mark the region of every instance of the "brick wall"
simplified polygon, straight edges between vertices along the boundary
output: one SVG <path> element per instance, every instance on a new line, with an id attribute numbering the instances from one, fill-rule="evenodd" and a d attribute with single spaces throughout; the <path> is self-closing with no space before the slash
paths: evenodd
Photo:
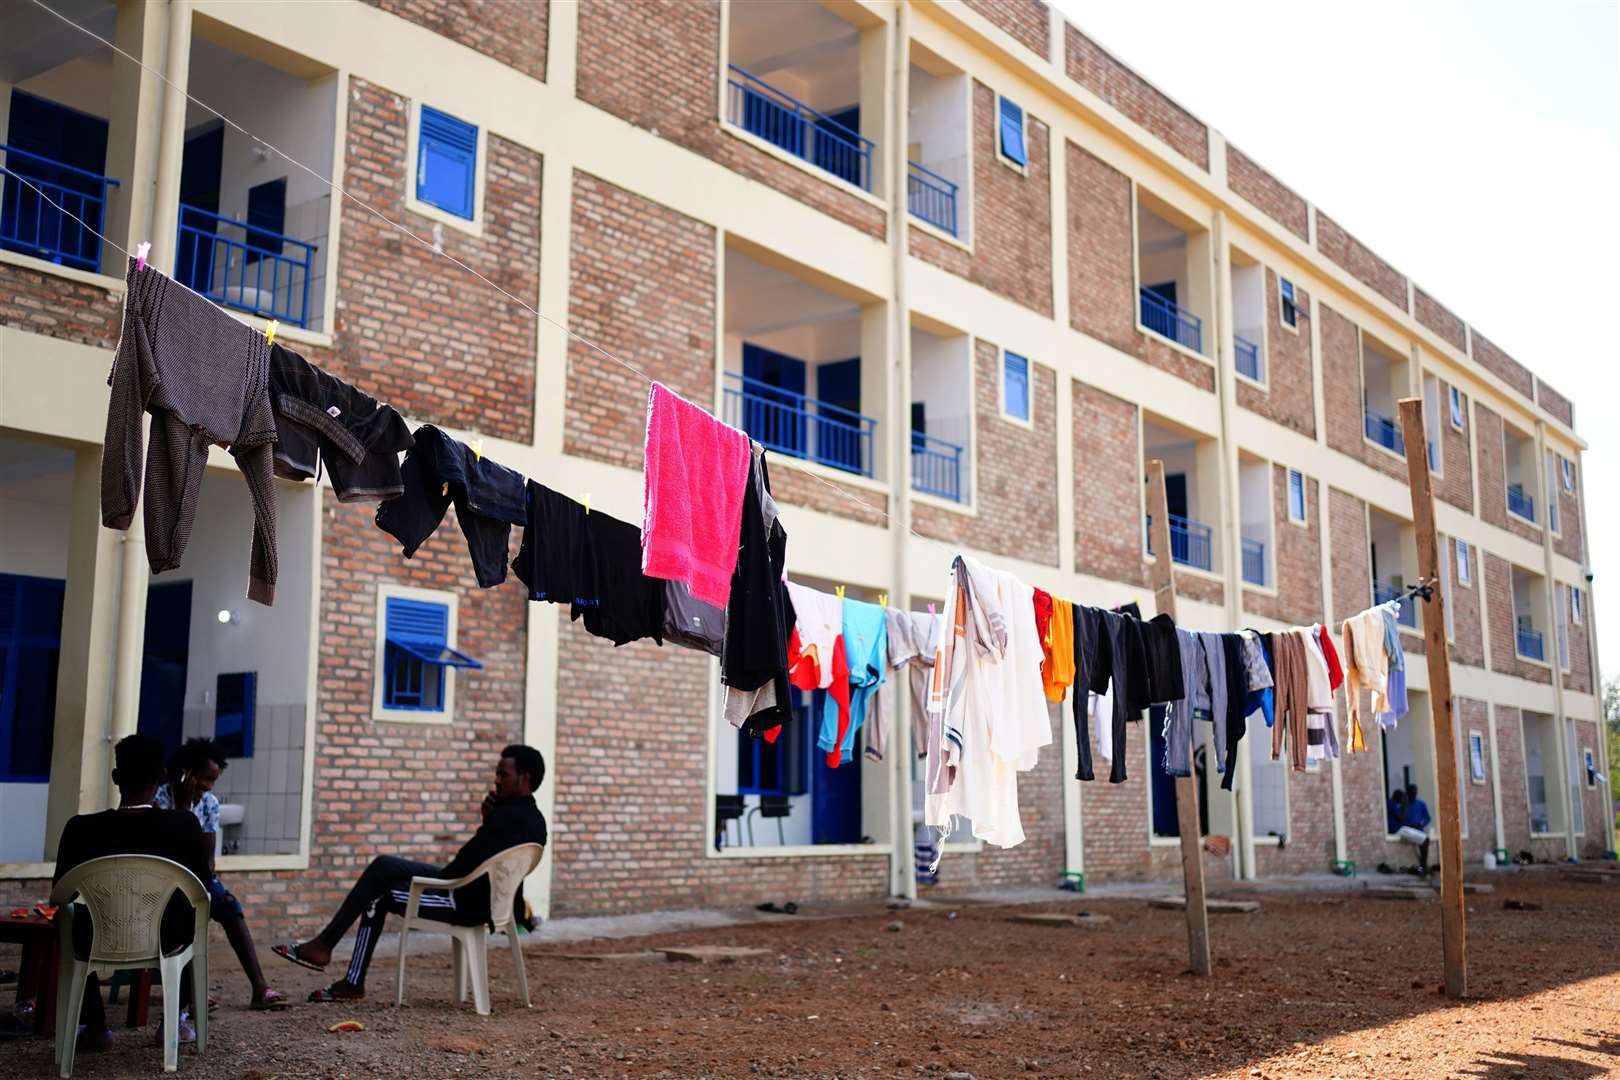
<path id="1" fill-rule="evenodd" d="M 1307 313 L 1311 310 L 1309 293 L 1296 286 L 1296 301 L 1301 314 L 1298 328 L 1289 328 L 1281 320 L 1278 275 L 1268 267 L 1265 271 L 1265 292 L 1267 316 L 1264 368 L 1266 386 L 1263 390 L 1241 380 L 1236 382 L 1236 399 L 1239 407 L 1260 414 L 1313 438 L 1316 429 L 1311 341 Z"/>
<path id="2" fill-rule="evenodd" d="M 97 286 L 71 281 L 55 275 L 6 263 L 0 263 L 0 325 L 111 350 L 117 345 L 123 310 L 123 290 L 121 285 L 116 292 Z M 107 260 L 109 268 L 121 279 L 124 265 L 120 258 Z"/>
<path id="3" fill-rule="evenodd" d="M 1471 447 L 1468 414 L 1468 395 L 1462 394 L 1464 428 L 1460 431 L 1452 425 L 1449 400 L 1449 383 L 1438 379 L 1438 393 L 1442 475 L 1434 479 L 1434 491 L 1436 496 L 1465 511 L 1472 512 L 1474 503 Z"/>
<path id="4" fill-rule="evenodd" d="M 1328 258 L 1402 311 L 1407 311 L 1407 279 L 1324 213 L 1317 211 L 1317 248 Z"/>
<path id="5" fill-rule="evenodd" d="M 1049 55 L 1050 11 L 1048 5 L 1040 0 L 964 0 L 965 6 L 972 10 L 1028 48 L 1043 60 Z"/>
<path id="6" fill-rule="evenodd" d="M 1107 782 L 1106 768 L 1093 753 L 1098 779 L 1081 783 L 1084 850 L 1087 881 L 1138 880 L 1180 881 L 1182 875 L 1179 843 L 1150 843 L 1151 832 L 1147 750 L 1149 735 L 1144 722 L 1130 723 L 1125 751 L 1128 780 L 1118 785 Z M 1210 884 L 1231 880 L 1231 858 L 1219 858 L 1205 851 L 1202 856 L 1205 881 Z M 1219 790 L 1211 790 L 1211 798 L 1226 798 Z M 1212 781 L 1212 789 L 1218 784 L 1218 778 Z"/>
<path id="7" fill-rule="evenodd" d="M 1590 749 L 1599 774 L 1607 774 L 1597 723 L 1579 719 L 1573 721 L 1575 749 L 1573 759 L 1577 767 L 1577 774 L 1574 779 L 1583 809 L 1584 835 L 1578 836 L 1578 850 L 1582 859 L 1598 859 L 1607 846 L 1605 799 L 1605 791 L 1601 784 L 1587 787 L 1583 751 Z"/>
<path id="8" fill-rule="evenodd" d="M 1295 772 L 1288 763 L 1288 751 L 1285 745 L 1281 761 L 1266 767 L 1286 769 L 1288 820 L 1284 848 L 1258 841 L 1254 850 L 1258 875 L 1320 873 L 1328 869 L 1336 856 L 1331 769 L 1325 767 L 1315 771 Z M 1269 739 L 1270 734 L 1261 721 L 1259 729 L 1246 736 Z"/>
<path id="9" fill-rule="evenodd" d="M 1500 415 L 1476 400 L 1474 404 L 1474 431 L 1478 442 L 1479 490 L 1479 512 L 1482 519 L 1539 544 L 1542 534 L 1538 527 L 1507 511 L 1504 423 Z M 1545 506 L 1537 508 L 1538 514 L 1545 514 Z"/>
<path id="10" fill-rule="evenodd" d="M 1370 542 L 1368 536 L 1365 504 L 1360 499 L 1330 487 L 1329 501 L 1331 577 L 1334 602 L 1333 621 L 1335 625 L 1365 609 L 1371 594 Z"/>
<path id="11" fill-rule="evenodd" d="M 1306 524 L 1300 525 L 1289 522 L 1288 514 L 1287 467 L 1272 465 L 1272 499 L 1274 514 L 1272 533 L 1275 594 L 1246 587 L 1243 594 L 1243 610 L 1288 624 L 1302 625 L 1323 621 L 1321 580 L 1320 491 L 1317 479 L 1306 477 Z"/>
<path id="12" fill-rule="evenodd" d="M 1470 562 L 1470 580 L 1466 585 L 1459 580 L 1456 537 L 1441 537 L 1444 544 L 1442 555 L 1450 564 L 1450 593 L 1445 597 L 1452 616 L 1454 640 L 1449 644 L 1448 655 L 1453 663 L 1479 667 L 1484 666 L 1483 627 L 1481 616 L 1482 568 L 1479 562 L 1481 553 L 1477 547 L 1472 548 Z"/>
<path id="13" fill-rule="evenodd" d="M 1343 792 L 1347 858 L 1357 862 L 1360 874 L 1372 873 L 1379 861 L 1402 866 L 1415 863 L 1415 855 L 1409 845 L 1402 845 L 1403 851 L 1386 842 L 1387 828 L 1386 803 L 1389 791 L 1384 775 L 1380 735 L 1370 713 L 1370 695 L 1363 691 L 1362 702 L 1366 748 L 1365 752 L 1353 753 L 1345 745 L 1340 768 Z M 1347 715 L 1346 689 L 1342 687 L 1336 694 L 1336 715 L 1342 719 Z"/>
<path id="14" fill-rule="evenodd" d="M 1072 389 L 1075 531 L 1075 568 L 1078 572 L 1132 584 L 1144 584 L 1141 506 L 1140 435 L 1137 406 L 1075 380 Z"/>
<path id="15" fill-rule="evenodd" d="M 1137 330 L 1139 300 L 1135 283 L 1131 183 L 1126 176 L 1074 144 L 1066 143 L 1069 227 L 1070 324 L 1076 329 L 1206 390 L 1214 391 L 1214 366 L 1179 352 L 1156 336 Z"/>
<path id="16" fill-rule="evenodd" d="M 1578 562 L 1584 562 L 1584 525 L 1581 513 L 1580 490 L 1580 469 L 1578 465 L 1572 466 L 1575 491 L 1565 491 L 1560 466 L 1556 479 L 1560 518 L 1560 533 L 1553 538 L 1554 549 L 1560 554 Z"/>
<path id="17" fill-rule="evenodd" d="M 1530 848 L 1530 826 L 1522 719 L 1522 713 L 1518 708 L 1497 704 L 1493 708 L 1498 749 L 1504 845 L 1512 856 Z"/>
<path id="18" fill-rule="evenodd" d="M 1533 400 L 1533 379 L 1530 372 L 1510 356 L 1483 336 L 1476 329 L 1472 333 L 1472 355 L 1474 360 L 1487 370 L 1504 380 L 1508 385 L 1526 398 Z"/>
<path id="19" fill-rule="evenodd" d="M 492 289 L 401 234 L 352 201 L 344 201 L 342 242 L 339 246 L 335 349 L 328 369 L 414 418 L 529 443 L 532 435 L 537 331 L 532 317 Z M 450 228 L 441 229 L 443 250 L 531 304 L 537 300 L 539 283 L 541 157 L 492 134 L 488 139 L 483 236 L 475 237 Z M 351 77 L 345 183 L 352 194 L 419 234 L 435 235 L 435 224 L 406 209 L 408 101 L 384 88 Z"/>
<path id="20" fill-rule="evenodd" d="M 1194 572 L 1173 568 L 1172 572 L 1177 595 L 1183 598 L 1194 600 L 1217 606 L 1224 605 L 1224 585 L 1222 581 Z"/>
<path id="21" fill-rule="evenodd" d="M 801 507 L 832 514 L 865 524 L 881 526 L 887 521 L 888 499 L 885 494 L 851 484 L 831 480 L 802 468 L 779 455 L 769 455 L 769 469 L 773 496 L 781 505 Z"/>
<path id="22" fill-rule="evenodd" d="M 948 892 L 967 887 L 990 887 L 1024 885 L 1051 885 L 1067 867 L 1065 857 L 1064 786 L 1078 782 L 1063 769 L 1061 724 L 1070 723 L 1067 703 L 1053 707 L 1053 744 L 1042 750 L 1036 769 L 1017 776 L 1019 813 L 1026 838 L 1022 844 L 1006 850 L 985 844 L 979 852 L 945 853 L 940 868 L 941 891 Z"/>
<path id="23" fill-rule="evenodd" d="M 556 798 L 552 841 L 554 915 L 572 915 L 748 904 L 763 901 L 844 899 L 883 896 L 887 890 L 887 855 L 741 859 L 708 858 L 704 852 L 713 839 L 705 835 L 708 746 L 707 710 L 710 659 L 701 653 L 642 642 L 617 649 L 564 618 L 558 642 Z M 635 694 L 603 694 L 603 686 L 637 686 Z"/>
<path id="24" fill-rule="evenodd" d="M 1551 678 L 1549 666 L 1519 659 L 1516 650 L 1516 627 L 1510 563 L 1497 556 L 1483 551 L 1483 560 L 1491 651 L 1491 669 L 1535 682 L 1550 684 Z M 1543 618 L 1538 617 L 1535 624 L 1545 632 L 1544 645 L 1548 657 L 1556 662 L 1556 639 Z"/>
<path id="25" fill-rule="evenodd" d="M 1569 596 L 1570 585 L 1560 582 L 1555 587 L 1564 593 L 1563 604 L 1570 657 L 1570 668 L 1564 679 L 1564 684 L 1567 689 L 1582 693 L 1594 693 L 1589 635 L 1591 626 L 1590 593 L 1580 589 L 1582 608 L 1582 621 L 1578 625 L 1573 622 Z"/>
<path id="26" fill-rule="evenodd" d="M 1459 789 L 1467 810 L 1467 835 L 1463 846 L 1465 863 L 1470 867 L 1479 865 L 1484 854 L 1495 849 L 1495 816 L 1490 764 L 1490 742 L 1488 728 L 1488 707 L 1486 702 L 1458 696 L 1455 701 L 1454 722 L 1459 726 L 1462 751 L 1458 777 Z M 1479 732 L 1483 742 L 1484 783 L 1474 783 L 1470 772 L 1469 732 Z"/>
<path id="27" fill-rule="evenodd" d="M 1026 112 L 1027 174 L 1016 170 L 997 156 L 999 121 L 995 92 L 980 82 L 973 83 L 974 168 L 972 233 L 973 251 L 967 251 L 920 229 L 908 230 L 910 253 L 1048 317 L 1053 314 L 1049 126 Z"/>
<path id="28" fill-rule="evenodd" d="M 1234 146 L 1227 143 L 1227 179 L 1229 188 L 1302 240 L 1308 240 L 1308 204 L 1304 199 Z"/>
<path id="29" fill-rule="evenodd" d="M 437 34 L 466 46 L 536 79 L 545 79 L 549 3 L 545 1 L 516 4 L 503 0 L 365 0 L 370 4 L 422 26 Z"/>
<path id="30" fill-rule="evenodd" d="M 1537 377 L 1535 383 L 1537 401 L 1546 411 L 1563 422 L 1567 426 L 1573 427 L 1573 403 Z"/>
<path id="31" fill-rule="evenodd" d="M 569 317 L 571 329 L 698 404 L 709 408 L 714 399 L 716 311 L 716 254 L 713 228 L 582 172 L 573 176 L 572 242 Z M 575 339 L 569 341 L 564 451 L 636 469 L 642 465 L 648 383 Z"/>
<path id="32" fill-rule="evenodd" d="M 1323 370 L 1325 419 L 1328 446 L 1404 483 L 1408 477 L 1405 460 L 1366 439 L 1362 395 L 1363 380 L 1361 344 L 1357 325 L 1325 304 L 1317 304 L 1317 317 L 1321 323 L 1320 334 Z"/>
<path id="33" fill-rule="evenodd" d="M 720 8 L 718 0 L 645 0 L 635 7 L 635 17 L 628 17 L 625 6 L 608 0 L 588 0 L 579 6 L 577 92 L 580 99 L 809 205 L 873 237 L 884 237 L 886 210 L 865 200 L 810 164 L 798 168 L 733 133 L 718 120 Z"/>
<path id="34" fill-rule="evenodd" d="M 1463 353 L 1467 351 L 1467 333 L 1464 322 L 1456 315 L 1420 288 L 1413 286 L 1413 313 L 1419 324 L 1429 329 L 1442 339 Z"/>
<path id="35" fill-rule="evenodd" d="M 978 464 L 973 517 L 917 503 L 913 508 L 913 527 L 920 534 L 1031 562 L 1054 566 L 1058 564 L 1057 492 L 1056 375 L 1053 369 L 1040 364 L 1031 364 L 1031 427 L 1002 418 L 1000 411 L 1000 349 L 989 341 L 975 340 L 976 423 L 972 449 Z"/>
<path id="36" fill-rule="evenodd" d="M 1066 69 L 1070 77 L 1175 151 L 1205 170 L 1209 168 L 1208 129 L 1188 112 L 1121 63 L 1072 25 L 1065 24 Z"/>

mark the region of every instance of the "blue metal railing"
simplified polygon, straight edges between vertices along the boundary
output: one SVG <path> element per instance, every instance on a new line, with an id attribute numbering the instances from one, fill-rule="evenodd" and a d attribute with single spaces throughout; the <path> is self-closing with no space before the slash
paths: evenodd
<path id="1" fill-rule="evenodd" d="M 1140 310 L 1142 324 L 1150 330 L 1198 352 L 1202 352 L 1201 337 L 1201 319 L 1147 288 L 1143 286 L 1140 290 Z"/>
<path id="2" fill-rule="evenodd" d="M 1405 454 L 1404 437 L 1394 420 L 1376 411 L 1371 406 L 1364 406 L 1364 430 L 1368 439 L 1398 454 Z"/>
<path id="3" fill-rule="evenodd" d="M 1535 508 L 1534 497 L 1525 492 L 1522 484 L 1509 484 L 1507 491 L 1507 505 L 1509 510 L 1519 516 L 1531 521 L 1535 521 Z"/>
<path id="4" fill-rule="evenodd" d="M 1205 524 L 1172 514 L 1168 518 L 1171 546 L 1171 556 L 1174 563 L 1190 566 L 1208 571 L 1212 569 L 1212 529 Z M 1149 514 L 1146 521 L 1148 532 L 1148 554 L 1152 556 L 1152 520 Z"/>
<path id="5" fill-rule="evenodd" d="M 0 248 L 95 273 L 100 267 L 104 211 L 108 188 L 119 185 L 119 181 L 10 146 L 0 145 L 4 158 L 0 173 L 6 179 L 0 194 Z"/>
<path id="6" fill-rule="evenodd" d="M 1265 544 L 1261 541 L 1243 537 L 1242 542 L 1242 569 L 1243 579 L 1246 583 L 1262 586 L 1266 585 L 1266 575 Z"/>
<path id="7" fill-rule="evenodd" d="M 724 420 L 734 427 L 739 427 L 764 446 L 777 452 L 866 476 L 872 476 L 872 450 L 876 419 L 732 372 L 725 373 Z"/>
<path id="8" fill-rule="evenodd" d="M 953 235 L 957 236 L 957 216 L 956 212 L 958 185 L 915 162 L 908 162 L 909 168 L 907 183 L 908 209 L 911 214 Z"/>
<path id="9" fill-rule="evenodd" d="M 1238 373 L 1256 381 L 1262 381 L 1261 357 L 1259 345 L 1240 336 L 1234 335 L 1236 369 Z"/>
<path id="10" fill-rule="evenodd" d="M 175 278 L 214 302 L 266 318 L 275 318 L 301 328 L 308 326 L 312 263 L 317 246 L 181 203 Z M 289 247 L 298 250 L 299 255 L 282 254 Z M 221 234 L 220 229 L 240 236 Z"/>
<path id="11" fill-rule="evenodd" d="M 734 64 L 729 66 L 727 119 L 733 124 L 800 158 L 806 160 L 864 190 L 871 191 L 871 157 L 875 144 L 841 123 L 801 102 Z"/>
<path id="12" fill-rule="evenodd" d="M 1544 637 L 1542 633 L 1529 626 L 1521 624 L 1516 627 L 1516 650 L 1519 656 L 1539 661 L 1545 661 Z"/>
<path id="13" fill-rule="evenodd" d="M 964 447 L 914 430 L 912 434 L 912 452 L 911 456 L 912 486 L 914 490 L 958 502 L 962 501 L 961 471 Z"/>
<path id="14" fill-rule="evenodd" d="M 1382 581 L 1375 581 L 1373 585 L 1374 604 L 1381 604 L 1394 600 L 1401 600 L 1397 620 L 1400 625 L 1416 629 L 1416 600 L 1405 596 L 1405 588 L 1392 582 Z"/>

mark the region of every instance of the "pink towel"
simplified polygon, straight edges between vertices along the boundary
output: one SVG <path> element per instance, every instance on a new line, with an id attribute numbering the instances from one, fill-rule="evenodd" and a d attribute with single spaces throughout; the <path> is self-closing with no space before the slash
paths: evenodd
<path id="1" fill-rule="evenodd" d="M 648 394 L 644 472 L 643 571 L 648 577 L 685 582 L 693 596 L 725 609 L 738 554 L 742 507 L 750 466 L 750 440 L 746 434 L 725 424 L 656 381 Z"/>

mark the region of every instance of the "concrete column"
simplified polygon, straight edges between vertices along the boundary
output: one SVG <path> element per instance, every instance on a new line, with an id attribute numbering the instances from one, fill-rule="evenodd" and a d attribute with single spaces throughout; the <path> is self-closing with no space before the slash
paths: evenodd
<path id="1" fill-rule="evenodd" d="M 1609 744 L 1610 735 L 1608 719 L 1603 710 L 1603 684 L 1600 667 L 1600 652 L 1598 642 L 1595 589 L 1593 578 L 1588 571 L 1585 581 L 1587 599 L 1584 621 L 1587 632 L 1589 659 L 1599 732 L 1598 748 L 1600 772 L 1606 779 L 1599 785 L 1604 794 L 1603 815 L 1607 850 L 1617 850 L 1616 827 L 1616 816 L 1613 811 L 1613 787 L 1615 779 L 1611 774 Z M 1582 533 L 1582 563 L 1584 569 L 1590 542 L 1587 532 L 1590 520 L 1586 512 L 1586 478 L 1583 467 L 1577 475 L 1579 511 Z"/>
<path id="2" fill-rule="evenodd" d="M 898 38 L 898 30 L 887 23 L 881 23 L 861 30 L 859 41 L 861 134 L 874 142 L 869 165 L 870 189 L 873 194 L 899 207 L 891 212 L 891 221 L 904 216 L 905 194 L 904 171 L 896 173 L 892 165 L 897 160 L 903 170 L 906 156 L 905 114 L 891 115 L 890 102 L 901 95 L 907 82 L 903 60 L 894 86 L 890 87 L 891 52 L 889 38 L 892 32 Z"/>
<path id="3" fill-rule="evenodd" d="M 110 190 L 104 220 L 106 238 L 132 253 L 139 242 L 150 238 L 152 199 L 156 181 L 157 145 L 148 135 L 159 127 L 163 85 L 156 74 L 146 71 L 136 62 L 113 53 L 113 90 L 110 105 L 105 174 L 121 183 Z M 118 8 L 114 41 L 119 48 L 147 64 L 163 69 L 168 10 L 162 0 L 122 0 Z M 103 250 L 102 270 L 122 278 L 125 254 L 109 246 Z"/>
<path id="4" fill-rule="evenodd" d="M 100 512 L 100 447 L 78 449 L 75 456 L 69 536 L 68 569 L 64 601 L 44 856 L 54 860 L 57 840 L 68 817 L 106 808 L 110 791 L 109 712 L 112 669 L 107 660 L 112 655 L 117 612 L 115 587 L 118 561 L 118 533 L 102 528 Z"/>
<path id="5" fill-rule="evenodd" d="M 1537 419 L 1535 438 L 1535 475 L 1542 480 L 1544 506 L 1540 525 L 1543 553 L 1544 606 L 1550 654 L 1555 716 L 1555 742 L 1559 759 L 1558 772 L 1563 778 L 1566 821 L 1565 835 L 1567 856 L 1574 859 L 1578 854 L 1578 845 L 1574 829 L 1575 809 L 1580 797 L 1582 779 L 1572 773 L 1562 666 L 1558 654 L 1558 637 L 1560 629 L 1555 557 L 1550 526 L 1551 499 L 1559 497 L 1557 491 L 1546 491 L 1545 479 L 1547 472 L 1546 421 Z"/>

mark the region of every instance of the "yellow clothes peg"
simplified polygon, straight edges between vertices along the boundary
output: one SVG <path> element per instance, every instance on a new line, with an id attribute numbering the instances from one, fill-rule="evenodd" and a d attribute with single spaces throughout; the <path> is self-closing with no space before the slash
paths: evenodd
<path id="1" fill-rule="evenodd" d="M 587 492 L 583 493 L 582 502 L 585 514 L 588 515 L 590 513 L 591 503 L 591 493 Z"/>
<path id="2" fill-rule="evenodd" d="M 276 333 L 279 328 L 279 320 L 273 319 L 268 324 L 265 331 L 266 338 L 268 344 L 273 344 L 274 338 Z"/>
<path id="3" fill-rule="evenodd" d="M 475 455 L 475 460 L 481 461 L 484 444 L 484 439 L 481 437 L 474 440 L 471 447 Z"/>
<path id="4" fill-rule="evenodd" d="M 886 591 L 879 594 L 878 607 L 887 608 L 889 603 L 889 595 Z"/>
<path id="5" fill-rule="evenodd" d="M 846 587 L 841 584 L 835 587 L 835 591 L 838 599 L 842 602 L 845 598 Z"/>

